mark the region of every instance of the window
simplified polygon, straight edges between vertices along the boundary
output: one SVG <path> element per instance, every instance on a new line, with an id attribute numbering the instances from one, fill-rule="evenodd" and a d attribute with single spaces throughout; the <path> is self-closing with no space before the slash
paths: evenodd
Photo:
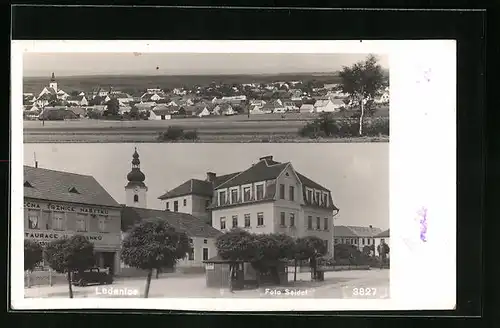
<path id="1" fill-rule="evenodd" d="M 285 212 L 281 212 L 280 215 L 280 224 L 282 227 L 285 226 Z"/>
<path id="2" fill-rule="evenodd" d="M 290 201 L 294 201 L 294 197 L 295 191 L 294 186 L 290 186 L 289 189 L 289 199 Z"/>
<path id="3" fill-rule="evenodd" d="M 183 206 L 187 206 L 187 200 L 185 199 L 183 199 Z"/>
<path id="4" fill-rule="evenodd" d="M 350 239 L 347 239 L 346 242 L 346 244 L 351 244 L 350 241 Z"/>
<path id="5" fill-rule="evenodd" d="M 246 187 L 243 189 L 244 199 L 245 202 L 250 201 L 251 197 L 251 189 L 250 187 Z"/>
<path id="6" fill-rule="evenodd" d="M 320 193 L 319 191 L 315 193 L 315 201 L 318 205 L 320 202 Z"/>
<path id="7" fill-rule="evenodd" d="M 33 186 L 27 181 L 24 182 L 24 187 L 33 188 Z"/>
<path id="8" fill-rule="evenodd" d="M 210 200 L 206 200 L 205 204 L 205 208 L 209 208 L 211 204 L 211 201 Z"/>
<path id="9" fill-rule="evenodd" d="M 238 216 L 236 215 L 234 216 L 232 216 L 232 227 L 235 228 L 238 226 Z"/>
<path id="10" fill-rule="evenodd" d="M 135 203 L 139 202 L 139 196 L 138 195 L 134 195 L 134 201 Z"/>
<path id="11" fill-rule="evenodd" d="M 244 224 L 245 228 L 251 227 L 249 226 L 251 225 L 250 221 L 251 223 L 250 218 L 250 214 L 245 214 L 244 217 Z"/>
<path id="12" fill-rule="evenodd" d="M 339 243 L 339 239 L 335 238 L 334 241 L 335 244 L 338 244 Z"/>
<path id="13" fill-rule="evenodd" d="M 358 245 L 358 238 L 357 238 L 355 239 L 354 240 L 354 244 Z"/>
<path id="14" fill-rule="evenodd" d="M 319 230 L 321 229 L 320 222 L 321 224 L 320 217 L 317 217 L 316 220 L 316 229 Z"/>
<path id="15" fill-rule="evenodd" d="M 174 212 L 178 212 L 178 208 L 179 206 L 178 201 L 174 201 Z"/>
<path id="16" fill-rule="evenodd" d="M 194 248 L 190 248 L 188 252 L 188 260 L 192 260 L 190 261 L 194 260 Z"/>
<path id="17" fill-rule="evenodd" d="M 367 245 L 370 245 L 370 241 L 372 240 L 368 239 L 367 240 Z"/>
<path id="18" fill-rule="evenodd" d="M 37 211 L 29 211 L 28 214 L 28 225 L 29 229 L 39 229 L 39 212 Z"/>
<path id="19" fill-rule="evenodd" d="M 87 231 L 87 215 L 77 214 L 76 225 L 76 231 L 83 232 Z"/>
<path id="20" fill-rule="evenodd" d="M 167 200 L 166 205 L 166 210 L 169 210 L 169 203 Z"/>
<path id="21" fill-rule="evenodd" d="M 329 230 L 329 222 L 328 218 L 324 218 L 324 230 Z"/>
<path id="22" fill-rule="evenodd" d="M 375 245 L 375 239 L 372 239 L 372 244 Z"/>
<path id="23" fill-rule="evenodd" d="M 284 184 L 280 184 L 280 185 L 279 193 L 280 199 L 285 199 L 285 186 Z"/>
<path id="24" fill-rule="evenodd" d="M 107 232 L 107 218 L 104 216 L 99 216 L 98 221 L 98 228 L 100 232 Z"/>
<path id="25" fill-rule="evenodd" d="M 257 213 L 257 226 L 263 226 L 264 224 L 264 217 L 263 213 Z"/>
<path id="26" fill-rule="evenodd" d="M 226 192 L 224 191 L 220 191 L 219 194 L 219 205 L 225 205 L 226 203 Z"/>
<path id="27" fill-rule="evenodd" d="M 312 202 L 312 192 L 311 190 L 307 190 L 307 200 L 310 202 Z"/>
<path id="28" fill-rule="evenodd" d="M 51 214 L 53 214 L 49 211 L 42 211 L 42 222 L 45 222 L 45 229 L 47 230 L 51 230 Z"/>
<path id="29" fill-rule="evenodd" d="M 225 217 L 221 217 L 220 220 L 220 229 L 222 230 L 226 229 L 226 226 Z"/>
<path id="30" fill-rule="evenodd" d="M 295 225 L 295 217 L 294 213 L 290 213 L 290 227 L 294 227 Z"/>
<path id="31" fill-rule="evenodd" d="M 58 212 L 54 212 L 53 215 L 52 224 L 52 228 L 55 230 L 63 230 L 63 227 L 64 213 Z"/>
<path id="32" fill-rule="evenodd" d="M 312 216 L 308 216 L 308 229 L 311 230 L 313 229 L 312 226 L 313 225 L 312 220 Z"/>
<path id="33" fill-rule="evenodd" d="M 262 185 L 257 185 L 256 188 L 256 200 L 260 200 L 263 199 L 264 195 L 264 188 L 263 190 L 264 186 Z"/>
<path id="34" fill-rule="evenodd" d="M 233 189 L 232 191 L 231 189 L 231 203 L 234 204 L 238 202 L 238 191 L 237 189 Z"/>
<path id="35" fill-rule="evenodd" d="M 207 239 L 204 239 L 204 244 L 207 244 Z"/>
<path id="36" fill-rule="evenodd" d="M 365 238 L 362 238 L 362 245 L 365 245 Z"/>
<path id="37" fill-rule="evenodd" d="M 69 188 L 68 192 L 70 193 L 74 193 L 79 194 L 78 190 L 74 187 L 70 187 L 72 188 Z"/>
<path id="38" fill-rule="evenodd" d="M 208 260 L 209 256 L 208 255 L 208 248 L 203 248 L 203 261 L 204 261 Z"/>
<path id="39" fill-rule="evenodd" d="M 324 206 L 328 206 L 328 195 L 329 194 L 325 193 L 323 195 L 323 204 Z"/>

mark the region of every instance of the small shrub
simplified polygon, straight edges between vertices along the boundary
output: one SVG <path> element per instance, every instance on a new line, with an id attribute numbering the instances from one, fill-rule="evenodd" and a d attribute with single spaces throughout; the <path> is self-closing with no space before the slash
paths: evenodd
<path id="1" fill-rule="evenodd" d="M 183 138 L 184 134 L 184 130 L 180 127 L 174 126 L 169 126 L 165 132 L 160 132 L 158 138 L 159 141 L 177 141 Z"/>
<path id="2" fill-rule="evenodd" d="M 183 136 L 184 139 L 187 140 L 198 140 L 198 135 L 196 130 L 191 130 L 193 131 L 186 131 Z"/>

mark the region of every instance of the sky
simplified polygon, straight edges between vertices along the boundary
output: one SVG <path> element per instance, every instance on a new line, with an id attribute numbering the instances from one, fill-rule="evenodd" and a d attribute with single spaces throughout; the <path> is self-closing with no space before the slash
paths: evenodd
<path id="1" fill-rule="evenodd" d="M 144 53 L 140 54 L 128 53 L 25 53 L 23 59 L 23 73 L 25 77 L 47 77 L 53 72 L 58 76 L 85 75 L 178 75 L 231 74 L 267 74 L 313 72 L 335 72 L 344 67 L 366 58 L 366 54 L 305 54 L 253 53 L 249 54 L 239 53 L 222 53 L 218 54 L 208 53 Z M 379 57 L 381 67 L 388 68 L 388 56 L 375 54 Z"/>
<path id="2" fill-rule="evenodd" d="M 44 168 L 82 174 L 91 175 L 121 204 L 125 203 L 125 195 L 126 175 L 130 172 L 132 156 L 135 146 L 140 156 L 141 169 L 145 175 L 148 189 L 147 204 L 149 208 L 164 209 L 164 205 L 157 197 L 192 178 L 206 179 L 206 172 L 214 172 L 219 175 L 241 171 L 258 162 L 260 157 L 272 155 L 277 162 L 291 162 L 295 170 L 331 190 L 335 205 L 340 209 L 335 225 L 375 226 L 385 230 L 389 228 L 389 143 L 349 143 L 295 144 L 162 144 L 129 144 L 125 143 L 113 144 L 76 144 L 72 143 L 60 144 L 30 144 L 24 144 L 24 165 L 34 166 L 34 153 L 40 168 Z"/>

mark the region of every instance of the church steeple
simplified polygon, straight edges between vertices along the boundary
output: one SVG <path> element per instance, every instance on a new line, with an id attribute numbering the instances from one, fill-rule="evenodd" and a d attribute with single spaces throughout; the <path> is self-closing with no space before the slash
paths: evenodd
<path id="1" fill-rule="evenodd" d="M 132 161 L 131 164 L 132 164 L 132 168 L 130 172 L 129 172 L 127 176 L 127 180 L 129 181 L 128 186 L 145 186 L 144 181 L 145 181 L 145 177 L 144 173 L 140 170 L 140 164 L 139 155 L 137 151 L 137 148 L 135 148 Z"/>
<path id="2" fill-rule="evenodd" d="M 125 186 L 126 198 L 126 205 L 132 207 L 147 208 L 147 191 L 148 189 L 144 182 L 146 177 L 140 168 L 140 164 L 139 155 L 136 147 L 132 156 L 131 167 L 131 171 L 127 175 L 128 184 Z"/>
<path id="3" fill-rule="evenodd" d="M 50 82 L 56 82 L 55 75 L 53 71 L 52 74 Z"/>
<path id="4" fill-rule="evenodd" d="M 51 81 L 50 79 L 49 88 L 55 89 L 54 90 L 56 93 L 58 90 L 58 86 L 56 81 L 54 72 L 52 72 Z"/>

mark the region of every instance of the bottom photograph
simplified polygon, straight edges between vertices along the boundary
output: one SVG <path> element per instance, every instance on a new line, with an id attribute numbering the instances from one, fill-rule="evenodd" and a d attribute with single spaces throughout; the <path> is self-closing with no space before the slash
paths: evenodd
<path id="1" fill-rule="evenodd" d="M 74 144 L 24 143 L 24 298 L 372 298 L 390 298 L 389 169 L 389 143 L 253 144 Z"/>

